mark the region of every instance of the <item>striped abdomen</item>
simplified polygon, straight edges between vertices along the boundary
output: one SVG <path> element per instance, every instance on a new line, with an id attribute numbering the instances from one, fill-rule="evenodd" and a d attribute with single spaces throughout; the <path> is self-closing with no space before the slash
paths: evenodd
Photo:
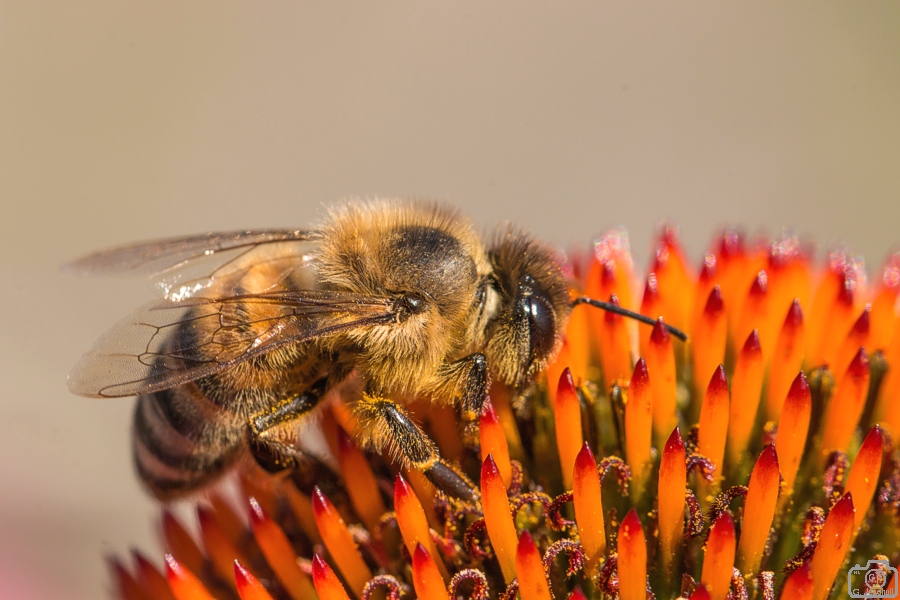
<path id="1" fill-rule="evenodd" d="M 244 446 L 245 423 L 204 396 L 194 383 L 139 397 L 135 408 L 133 439 L 134 460 L 139 476 L 150 491 L 159 499 L 168 499 L 182 496 L 205 486 L 222 474 L 240 455 Z"/>

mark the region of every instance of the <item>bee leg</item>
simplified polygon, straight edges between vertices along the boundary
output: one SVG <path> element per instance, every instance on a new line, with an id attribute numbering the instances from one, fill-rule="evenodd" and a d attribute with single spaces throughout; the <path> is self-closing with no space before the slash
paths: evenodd
<path id="1" fill-rule="evenodd" d="M 482 353 L 475 353 L 444 365 L 439 369 L 438 378 L 442 381 L 436 386 L 438 395 L 446 397 L 455 397 L 459 399 L 460 410 L 463 420 L 470 422 L 477 420 L 481 415 L 490 384 L 487 359 Z"/>
<path id="2" fill-rule="evenodd" d="M 291 443 L 283 441 L 287 433 L 285 425 L 293 425 L 313 409 L 324 394 L 326 386 L 326 379 L 321 379 L 303 393 L 274 406 L 271 410 L 251 416 L 248 429 L 248 439 L 251 453 L 262 468 L 272 473 L 295 467 L 307 461 L 308 457 Z"/>
<path id="3" fill-rule="evenodd" d="M 440 490 L 454 497 L 466 500 L 473 500 L 478 495 L 470 481 L 441 458 L 436 445 L 420 427 L 414 423 L 406 411 L 389 399 L 363 394 L 362 398 L 356 403 L 355 414 L 358 420 L 361 441 L 376 451 L 388 446 L 396 459 L 420 471 Z"/>

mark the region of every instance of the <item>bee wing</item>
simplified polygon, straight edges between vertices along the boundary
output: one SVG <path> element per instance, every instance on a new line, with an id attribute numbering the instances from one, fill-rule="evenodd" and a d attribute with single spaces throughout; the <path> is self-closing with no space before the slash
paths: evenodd
<path id="1" fill-rule="evenodd" d="M 96 397 L 118 397 L 138 395 L 171 388 L 226 369 L 285 345 L 390 322 L 395 318 L 392 299 L 342 292 L 315 290 L 293 290 L 215 298 L 194 297 L 180 302 L 161 300 L 146 305 L 112 328 L 75 366 L 68 379 L 68 387 L 74 394 Z"/>
<path id="2" fill-rule="evenodd" d="M 274 274 L 270 276 L 273 291 L 282 282 L 307 268 L 315 255 L 314 245 L 321 240 L 321 233 L 310 230 L 263 229 L 228 232 L 219 232 L 141 242 L 105 249 L 80 258 L 65 266 L 65 270 L 84 275 L 119 276 L 139 276 L 150 277 L 166 299 L 180 300 L 197 295 L 215 285 L 217 296 L 227 296 L 236 293 L 237 284 L 249 268 L 265 264 Z"/>
<path id="3" fill-rule="evenodd" d="M 134 243 L 110 248 L 87 255 L 66 265 L 65 269 L 84 275 L 152 276 L 184 264 L 193 259 L 233 249 L 245 249 L 278 242 L 319 240 L 322 236 L 317 232 L 309 230 L 263 229 L 226 232 L 214 232 L 197 235 L 168 238 Z"/>

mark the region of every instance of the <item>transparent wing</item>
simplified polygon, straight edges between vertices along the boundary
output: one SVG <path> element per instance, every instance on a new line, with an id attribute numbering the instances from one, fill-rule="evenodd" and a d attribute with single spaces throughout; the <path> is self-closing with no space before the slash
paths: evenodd
<path id="1" fill-rule="evenodd" d="M 89 275 L 103 275 L 152 276 L 183 264 L 193 259 L 228 250 L 253 247 L 278 242 L 319 240 L 321 235 L 317 232 L 304 230 L 263 229 L 226 232 L 215 232 L 198 235 L 170 238 L 134 243 L 101 250 L 71 262 L 65 268 L 77 273 Z"/>
<path id="2" fill-rule="evenodd" d="M 391 322 L 395 316 L 392 299 L 341 292 L 314 290 L 293 290 L 217 298 L 191 298 L 181 302 L 157 301 L 146 305 L 115 326 L 75 366 L 68 379 L 69 390 L 79 395 L 98 397 L 117 397 L 139 395 L 174 387 L 236 365 L 287 344 L 305 341 L 355 329 Z"/>
<path id="3" fill-rule="evenodd" d="M 313 287 L 308 276 L 301 275 L 314 259 L 316 247 L 322 235 L 317 231 L 265 229 L 214 233 L 141 242 L 107 249 L 88 255 L 65 266 L 65 270 L 85 275 L 122 276 L 148 276 L 166 299 L 181 300 L 198 295 L 212 287 L 218 297 L 237 294 L 240 280 L 252 268 L 266 268 L 270 287 L 266 291 L 279 289 L 279 284 L 289 279 L 299 277 L 306 280 L 293 282 L 294 287 Z"/>

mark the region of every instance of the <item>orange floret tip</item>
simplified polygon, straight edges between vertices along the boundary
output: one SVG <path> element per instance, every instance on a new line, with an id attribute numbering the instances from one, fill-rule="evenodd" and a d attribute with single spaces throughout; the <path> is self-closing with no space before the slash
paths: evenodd
<path id="1" fill-rule="evenodd" d="M 658 505 L 660 554 L 665 575 L 669 578 L 677 554 L 680 550 L 683 542 L 686 483 L 686 456 L 684 443 L 677 426 L 671 433 L 665 444 L 660 461 L 658 491 L 658 497 L 667 501 L 660 501 Z"/>
<path id="2" fill-rule="evenodd" d="M 773 329 L 777 326 L 777 320 L 769 320 L 768 309 L 768 278 L 765 270 L 759 270 L 754 278 L 747 295 L 743 302 L 738 328 L 735 335 L 735 343 L 743 343 L 752 330 L 763 331 L 762 337 L 766 342 L 766 354 L 770 352 L 775 336 Z"/>
<path id="3" fill-rule="evenodd" d="M 584 442 L 581 450 L 576 458 L 574 469 L 574 477 L 573 498 L 576 522 L 581 543 L 584 550 L 590 568 L 598 564 L 605 555 L 606 551 L 606 540 L 604 516 L 601 495 L 601 483 L 595 459 L 588 443 Z"/>
<path id="4" fill-rule="evenodd" d="M 749 443 L 753 431 L 762 391 L 764 375 L 764 362 L 758 332 L 754 329 L 749 334 L 738 356 L 733 375 L 732 386 L 733 391 L 730 406 L 730 413 L 728 425 L 728 437 L 729 459 L 732 464 L 739 464 Z"/>
<path id="5" fill-rule="evenodd" d="M 617 537 L 618 559 L 619 595 L 621 600 L 647 600 L 647 552 L 645 535 L 636 509 L 631 509 L 621 523 Z"/>
<path id="6" fill-rule="evenodd" d="M 849 366 L 858 353 L 859 349 L 868 345 L 869 338 L 871 306 L 867 304 L 844 340 L 837 354 L 834 367 L 832 370 L 835 375 L 846 373 Z"/>
<path id="7" fill-rule="evenodd" d="M 418 544 L 422 544 L 433 558 L 433 562 L 439 561 L 425 512 L 419 499 L 402 475 L 398 474 L 395 480 L 394 493 L 394 506 L 400 531 L 409 553 L 413 554 Z M 442 561 L 437 564 L 443 578 L 449 578 Z"/>
<path id="8" fill-rule="evenodd" d="M 663 302 L 665 307 L 664 311 L 676 326 L 684 327 L 687 323 L 687 316 L 693 302 L 694 278 L 685 261 L 681 245 L 678 239 L 677 228 L 671 225 L 665 225 L 661 230 L 656 246 L 655 259 L 651 271 L 656 273 Z"/>
<path id="9" fill-rule="evenodd" d="M 581 410 L 576 390 L 570 370 L 565 368 L 558 381 L 556 400 L 554 404 L 555 431 L 563 482 L 566 489 L 572 489 L 572 471 L 575 459 L 580 449 L 583 438 L 581 419 Z"/>
<path id="10" fill-rule="evenodd" d="M 484 410 L 480 418 L 479 436 L 480 446 L 480 457 L 482 462 L 489 454 L 493 456 L 503 479 L 504 485 L 508 488 L 511 482 L 511 467 L 508 443 L 500 420 L 489 398 L 485 403 Z"/>
<path id="11" fill-rule="evenodd" d="M 628 398 L 625 407 L 625 451 L 627 462 L 632 471 L 634 489 L 639 497 L 644 487 L 646 476 L 646 471 L 651 459 L 652 417 L 652 397 L 650 391 L 650 383 L 645 360 L 642 358 L 636 363 L 628 391 Z"/>
<path id="12" fill-rule="evenodd" d="M 785 581 L 780 598 L 783 600 L 811 600 L 813 597 L 814 587 L 813 574 L 811 566 L 809 562 L 805 562 L 790 574 Z"/>
<path id="13" fill-rule="evenodd" d="M 689 600 L 711 600 L 711 597 L 705 585 L 701 583 L 696 588 L 692 593 Z"/>
<path id="14" fill-rule="evenodd" d="M 704 313 L 710 317 L 717 316 L 724 311 L 724 303 L 721 288 L 716 284 L 711 291 L 704 306 Z"/>
<path id="15" fill-rule="evenodd" d="M 566 600 L 588 600 L 584 593 L 580 587 L 575 587 L 572 591 L 567 597 Z"/>
<path id="16" fill-rule="evenodd" d="M 874 350 L 883 350 L 887 348 L 896 327 L 898 319 L 898 313 L 896 309 L 898 297 L 900 293 L 900 251 L 890 257 L 883 268 L 879 289 L 872 305 L 870 337 L 870 347 Z"/>
<path id="17" fill-rule="evenodd" d="M 148 597 L 143 588 L 136 579 L 116 558 L 107 558 L 108 565 L 112 571 L 112 575 L 115 580 L 116 591 L 121 599 L 125 600 L 147 600 Z M 166 585 L 167 590 L 169 585 Z"/>
<path id="18" fill-rule="evenodd" d="M 770 365 L 770 369 L 766 394 L 766 418 L 773 421 L 778 419 L 786 395 L 796 374 L 801 368 L 804 357 L 805 342 L 804 335 L 804 321 L 803 312 L 799 300 L 794 299 L 789 308 L 777 337 L 772 356 L 766 358 Z"/>
<path id="19" fill-rule="evenodd" d="M 345 590 L 339 579 L 324 559 L 321 558 L 318 554 L 314 554 L 312 561 L 312 575 L 315 588 L 320 600 L 350 600 L 350 597 Z"/>
<path id="20" fill-rule="evenodd" d="M 640 307 L 640 313 L 654 318 L 665 313 L 662 307 L 657 286 L 657 279 L 655 273 L 651 272 L 647 277 Z M 639 345 L 641 355 L 647 355 L 647 349 L 653 334 L 653 330 L 649 330 L 643 326 L 639 328 Z"/>
<path id="21" fill-rule="evenodd" d="M 214 600 L 213 595 L 209 591 L 193 573 L 175 559 L 172 555 L 167 553 L 165 557 L 167 579 L 171 590 L 177 600 Z"/>
<path id="22" fill-rule="evenodd" d="M 708 590 L 711 600 L 725 600 L 728 595 L 734 563 L 735 551 L 735 530 L 733 521 L 729 513 L 725 510 L 712 524 L 706 544 L 701 576 L 701 580 Z"/>
<path id="23" fill-rule="evenodd" d="M 171 590 L 165 577 L 143 554 L 133 549 L 132 553 L 137 569 L 136 578 L 138 582 L 149 594 L 154 600 L 174 600 Z"/>
<path id="24" fill-rule="evenodd" d="M 659 317 L 653 327 L 650 336 L 650 342 L 644 357 L 650 382 L 653 407 L 652 424 L 654 435 L 654 442 L 657 447 L 661 446 L 673 428 L 678 425 L 677 402 L 677 386 L 676 363 L 672 340 L 662 316 Z"/>
<path id="25" fill-rule="evenodd" d="M 767 444 L 758 458 L 751 474 L 741 524 L 741 533 L 738 551 L 738 567 L 741 572 L 747 574 L 756 574 L 759 570 L 776 510 L 780 482 L 779 463 L 775 447 Z"/>
<path id="26" fill-rule="evenodd" d="M 215 570 L 224 581 L 232 582 L 233 561 L 238 558 L 243 559 L 243 554 L 229 537 L 213 511 L 202 506 L 197 506 L 197 513 L 203 545 L 206 549 Z"/>
<path id="27" fill-rule="evenodd" d="M 787 395 L 779 420 L 775 444 L 786 492 L 791 493 L 803 454 L 808 432 L 811 415 L 811 392 L 805 376 L 801 370 L 795 378 Z"/>
<path id="28" fill-rule="evenodd" d="M 632 371 L 631 341 L 628 328 L 634 325 L 631 321 L 627 323 L 622 316 L 609 311 L 603 311 L 602 322 L 598 331 L 601 353 L 600 359 L 605 385 L 609 387 L 621 379 L 627 379 Z M 609 297 L 609 303 L 617 306 L 621 306 L 618 296 L 614 294 Z"/>
<path id="29" fill-rule="evenodd" d="M 827 409 L 824 422 L 822 448 L 825 453 L 834 450 L 846 451 L 862 415 L 868 391 L 870 379 L 870 368 L 868 356 L 864 348 L 860 348 L 851 362 L 844 377 L 840 379 Z"/>
<path id="30" fill-rule="evenodd" d="M 313 489 L 312 502 L 316 523 L 325 545 L 345 580 L 356 593 L 361 593 L 366 583 L 372 576 L 372 572 L 363 560 L 351 534 L 339 513 L 317 486 Z"/>
<path id="31" fill-rule="evenodd" d="M 829 596 L 829 592 L 850 545 L 853 529 L 855 512 L 852 494 L 846 493 L 832 508 L 825 520 L 811 563 L 814 585 L 813 600 L 824 600 Z"/>
<path id="32" fill-rule="evenodd" d="M 499 562 L 507 585 L 516 577 L 515 554 L 518 540 L 510 509 L 506 488 L 493 457 L 489 454 L 482 464 L 481 475 L 482 504 L 485 523 L 490 541 Z"/>
<path id="33" fill-rule="evenodd" d="M 292 598 L 314 598 L 312 584 L 307 574 L 301 569 L 296 560 L 296 554 L 288 538 L 281 528 L 263 509 L 254 497 L 248 499 L 251 527 L 255 539 L 268 563 Z"/>
<path id="34" fill-rule="evenodd" d="M 438 600 L 449 600 L 449 596 L 441 573 L 431 554 L 421 543 L 417 543 L 412 555 L 413 582 L 417 597 Z"/>
<path id="35" fill-rule="evenodd" d="M 700 411 L 698 439 L 698 449 L 701 454 L 706 457 L 715 465 L 717 474 L 721 473 L 728 427 L 729 405 L 728 387 L 724 368 L 719 364 L 710 380 Z"/>
<path id="36" fill-rule="evenodd" d="M 516 565 L 518 576 L 518 589 L 521 600 L 551 600 L 549 585 L 545 574 L 540 554 L 529 532 L 524 530 L 518 541 L 516 556 Z"/>
<path id="37" fill-rule="evenodd" d="M 180 564 L 193 572 L 201 572 L 205 561 L 202 550 L 183 526 L 168 510 L 163 510 L 162 515 L 163 532 L 170 554 L 177 558 Z"/>
<path id="38" fill-rule="evenodd" d="M 703 311 L 694 328 L 693 346 L 694 379 L 696 387 L 700 390 L 713 374 L 717 366 L 724 362 L 728 326 L 725 313 L 722 292 L 717 284 L 712 290 L 706 300 Z"/>
<path id="39" fill-rule="evenodd" d="M 337 457 L 341 471 L 344 475 L 345 486 L 356 514 L 360 517 L 361 521 L 371 530 L 378 526 L 380 517 L 386 510 L 373 472 L 365 456 L 355 445 L 350 437 L 342 427 L 337 427 L 337 442 L 338 450 Z"/>
<path id="40" fill-rule="evenodd" d="M 854 530 L 858 531 L 867 513 L 876 489 L 879 483 L 879 476 L 882 464 L 884 451 L 884 439 L 880 427 L 875 426 L 868 434 L 862 444 L 849 472 L 844 489 L 848 493 L 852 494 L 856 510 L 855 515 Z"/>
<path id="41" fill-rule="evenodd" d="M 258 579 L 237 560 L 235 559 L 233 569 L 235 582 L 241 600 L 273 600 L 272 597 Z"/>

